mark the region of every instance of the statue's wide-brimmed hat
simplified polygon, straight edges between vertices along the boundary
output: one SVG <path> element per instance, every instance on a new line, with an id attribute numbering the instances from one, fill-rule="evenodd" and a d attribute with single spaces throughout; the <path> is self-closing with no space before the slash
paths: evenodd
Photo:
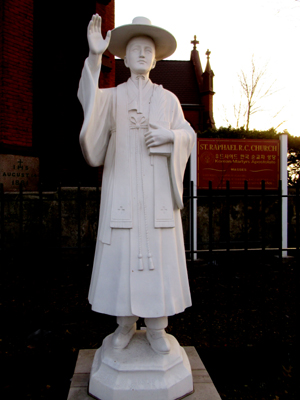
<path id="1" fill-rule="evenodd" d="M 155 58 L 157 61 L 168 57 L 173 54 L 176 49 L 177 45 L 176 41 L 173 35 L 167 31 L 159 27 L 152 25 L 150 19 L 143 17 L 137 17 L 133 19 L 132 24 L 124 25 L 116 28 L 111 31 L 111 38 L 108 50 L 114 55 L 121 58 L 124 58 L 126 53 L 126 47 L 131 38 L 139 36 L 148 36 L 155 42 L 156 54 Z"/>

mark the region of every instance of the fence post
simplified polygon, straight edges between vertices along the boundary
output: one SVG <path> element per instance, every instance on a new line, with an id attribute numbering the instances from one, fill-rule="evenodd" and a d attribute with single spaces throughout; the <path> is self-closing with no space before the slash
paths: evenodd
<path id="1" fill-rule="evenodd" d="M 59 254 L 61 257 L 62 253 L 62 226 L 63 228 L 62 219 L 62 194 L 61 187 L 62 189 L 62 184 L 63 183 L 59 182 L 57 191 L 58 195 L 58 212 L 59 230 L 58 238 L 59 246 L 58 244 L 59 250 Z"/>
<path id="2" fill-rule="evenodd" d="M 266 242 L 265 238 L 266 234 L 266 228 L 265 213 L 266 209 L 265 204 L 265 180 L 262 180 L 261 183 L 261 226 L 261 234 L 262 236 L 261 241 L 261 245 L 263 253 L 262 253 L 264 257 L 265 252 Z"/>
<path id="3" fill-rule="evenodd" d="M 282 241 L 281 248 L 286 249 L 288 246 L 288 187 L 288 179 L 287 164 L 288 134 L 281 134 L 280 137 L 280 180 L 282 181 L 281 200 L 281 208 L 282 212 L 281 217 L 282 235 Z M 282 257 L 287 257 L 287 251 L 282 251 Z"/>
<path id="4" fill-rule="evenodd" d="M 226 249 L 228 253 L 230 250 L 230 181 L 227 180 L 226 183 L 226 224 Z"/>
<path id="5" fill-rule="evenodd" d="M 299 208 L 300 210 L 299 201 L 299 187 L 297 184 L 296 191 L 296 255 L 298 259 L 300 258 L 299 255 L 299 249 L 300 235 L 299 218 Z"/>
<path id="6" fill-rule="evenodd" d="M 77 203 L 78 221 L 77 231 L 78 235 L 78 245 L 77 243 L 78 248 L 78 252 L 79 258 L 81 255 L 81 184 L 79 181 L 78 186 L 77 195 L 77 199 L 78 205 Z"/>
<path id="7" fill-rule="evenodd" d="M 39 250 L 41 251 L 44 244 L 43 241 L 43 200 L 43 184 L 41 181 L 39 184 L 39 231 L 38 229 L 39 234 L 38 238 L 39 246 Z"/>
<path id="8" fill-rule="evenodd" d="M 190 215 L 191 227 L 192 229 L 190 230 L 191 234 L 190 240 L 191 256 L 191 264 L 193 267 L 194 255 L 195 255 L 194 250 L 194 207 L 193 188 L 194 184 L 192 180 L 190 183 Z"/>
<path id="9" fill-rule="evenodd" d="M 245 232 L 244 241 L 245 245 L 244 246 L 244 250 L 247 251 L 248 249 L 248 182 L 246 179 L 244 182 L 244 234 Z"/>
<path id="10" fill-rule="evenodd" d="M 4 188 L 3 183 L 0 183 L 0 194 L 1 208 L 1 212 L 0 216 L 1 220 L 0 227 L 1 231 L 0 235 L 0 251 L 3 250 L 4 250 Z"/>
<path id="11" fill-rule="evenodd" d="M 283 248 L 283 217 L 282 219 L 283 211 L 282 192 L 282 182 L 283 181 L 279 180 L 278 187 L 278 195 L 279 213 L 281 217 L 280 219 L 279 217 L 279 235 L 280 233 L 279 243 L 278 248 L 279 246 L 279 257 L 281 260 L 284 255 L 282 250 Z"/>
<path id="12" fill-rule="evenodd" d="M 212 263 L 213 237 L 213 210 L 212 191 L 212 181 L 209 181 L 209 192 L 208 196 L 209 218 L 209 252 L 210 260 Z"/>
<path id="13" fill-rule="evenodd" d="M 19 243 L 21 250 L 23 247 L 23 188 L 22 181 L 19 186 Z"/>
<path id="14" fill-rule="evenodd" d="M 197 144 L 197 140 L 196 143 L 193 148 L 191 153 L 190 160 L 190 181 L 193 182 L 191 195 L 191 200 L 193 203 L 194 215 L 192 223 L 193 227 L 193 247 L 196 252 L 197 250 L 197 196 Z M 197 258 L 197 253 L 195 253 L 191 256 L 196 260 Z"/>

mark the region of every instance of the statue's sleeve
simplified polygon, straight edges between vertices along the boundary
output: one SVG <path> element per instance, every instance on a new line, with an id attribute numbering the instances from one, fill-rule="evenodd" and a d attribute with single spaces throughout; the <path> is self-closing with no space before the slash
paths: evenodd
<path id="1" fill-rule="evenodd" d="M 183 209 L 183 181 L 185 169 L 190 155 L 196 139 L 196 135 L 189 123 L 185 120 L 181 106 L 176 96 L 172 97 L 171 104 L 171 108 L 169 108 L 169 115 L 171 115 L 171 121 L 170 128 L 174 134 L 174 141 L 171 152 L 170 161 L 170 172 L 173 191 L 175 202 L 179 209 Z"/>
<path id="2" fill-rule="evenodd" d="M 85 62 L 79 85 L 78 96 L 82 106 L 84 114 L 84 120 L 80 134 L 80 143 L 84 157 L 89 165 L 96 167 L 101 165 L 104 163 L 106 152 L 110 137 L 112 124 L 113 92 L 114 89 L 98 89 L 98 83 L 100 68 L 94 71 L 89 67 L 88 58 Z"/>

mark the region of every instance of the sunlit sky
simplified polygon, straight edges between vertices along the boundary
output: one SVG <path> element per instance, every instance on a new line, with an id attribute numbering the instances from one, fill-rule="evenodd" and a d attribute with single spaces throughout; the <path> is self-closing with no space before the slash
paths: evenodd
<path id="1" fill-rule="evenodd" d="M 214 80 L 214 116 L 217 127 L 231 125 L 235 128 L 236 120 L 233 110 L 234 105 L 238 105 L 240 97 L 240 85 L 238 79 L 238 74 L 242 70 L 246 72 L 251 68 L 251 59 L 253 54 L 257 69 L 266 68 L 266 73 L 262 81 L 266 90 L 273 82 L 276 93 L 259 103 L 262 110 L 251 117 L 250 122 L 250 129 L 268 129 L 280 125 L 278 131 L 288 130 L 292 135 L 300 136 L 300 44 L 300 1 L 292 0 L 172 0 L 115 0 L 115 26 L 131 23 L 133 18 L 137 16 L 144 16 L 150 19 L 153 25 L 157 25 L 171 32 L 177 40 L 177 51 L 168 59 L 179 60 L 189 60 L 192 47 L 191 40 L 196 36 L 200 43 L 197 45 L 203 69 L 206 65 L 206 49 L 211 50 L 210 63 L 215 75 Z M 273 116 L 279 112 L 278 117 Z"/>

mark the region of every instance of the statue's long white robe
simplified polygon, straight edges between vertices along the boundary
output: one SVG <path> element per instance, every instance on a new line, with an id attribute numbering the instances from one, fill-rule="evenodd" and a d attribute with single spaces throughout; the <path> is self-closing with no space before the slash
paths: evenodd
<path id="1" fill-rule="evenodd" d="M 122 130 L 122 121 L 116 121 L 119 117 L 117 88 L 100 90 L 97 85 L 99 71 L 91 71 L 87 61 L 83 70 L 78 93 L 84 112 L 84 121 L 80 136 L 80 141 L 84 156 L 89 164 L 93 166 L 104 164 L 99 225 L 93 270 L 89 293 L 89 300 L 94 311 L 117 316 L 161 317 L 179 313 L 192 304 L 191 300 L 187 274 L 180 211 L 182 207 L 182 182 L 185 166 L 195 140 L 195 133 L 184 118 L 179 102 L 173 94 L 148 82 L 143 91 L 142 114 L 137 114 L 138 92 L 136 87 L 130 79 L 123 87 L 127 94 L 128 114 L 126 123 L 129 127 L 127 161 L 128 159 L 129 194 L 132 214 L 131 218 L 132 228 L 116 228 L 112 218 L 114 204 L 119 204 L 114 212 L 122 214 L 126 208 L 127 194 L 113 189 L 119 187 L 120 175 L 116 161 L 116 153 L 124 149 L 118 149 L 118 135 L 116 129 Z M 174 144 L 151 149 L 155 152 L 151 156 L 145 144 L 144 134 L 149 130 L 149 117 L 156 110 L 153 102 L 157 98 L 154 94 L 156 89 L 161 91 L 165 100 L 164 121 L 157 122 L 168 126 L 175 134 Z"/>

